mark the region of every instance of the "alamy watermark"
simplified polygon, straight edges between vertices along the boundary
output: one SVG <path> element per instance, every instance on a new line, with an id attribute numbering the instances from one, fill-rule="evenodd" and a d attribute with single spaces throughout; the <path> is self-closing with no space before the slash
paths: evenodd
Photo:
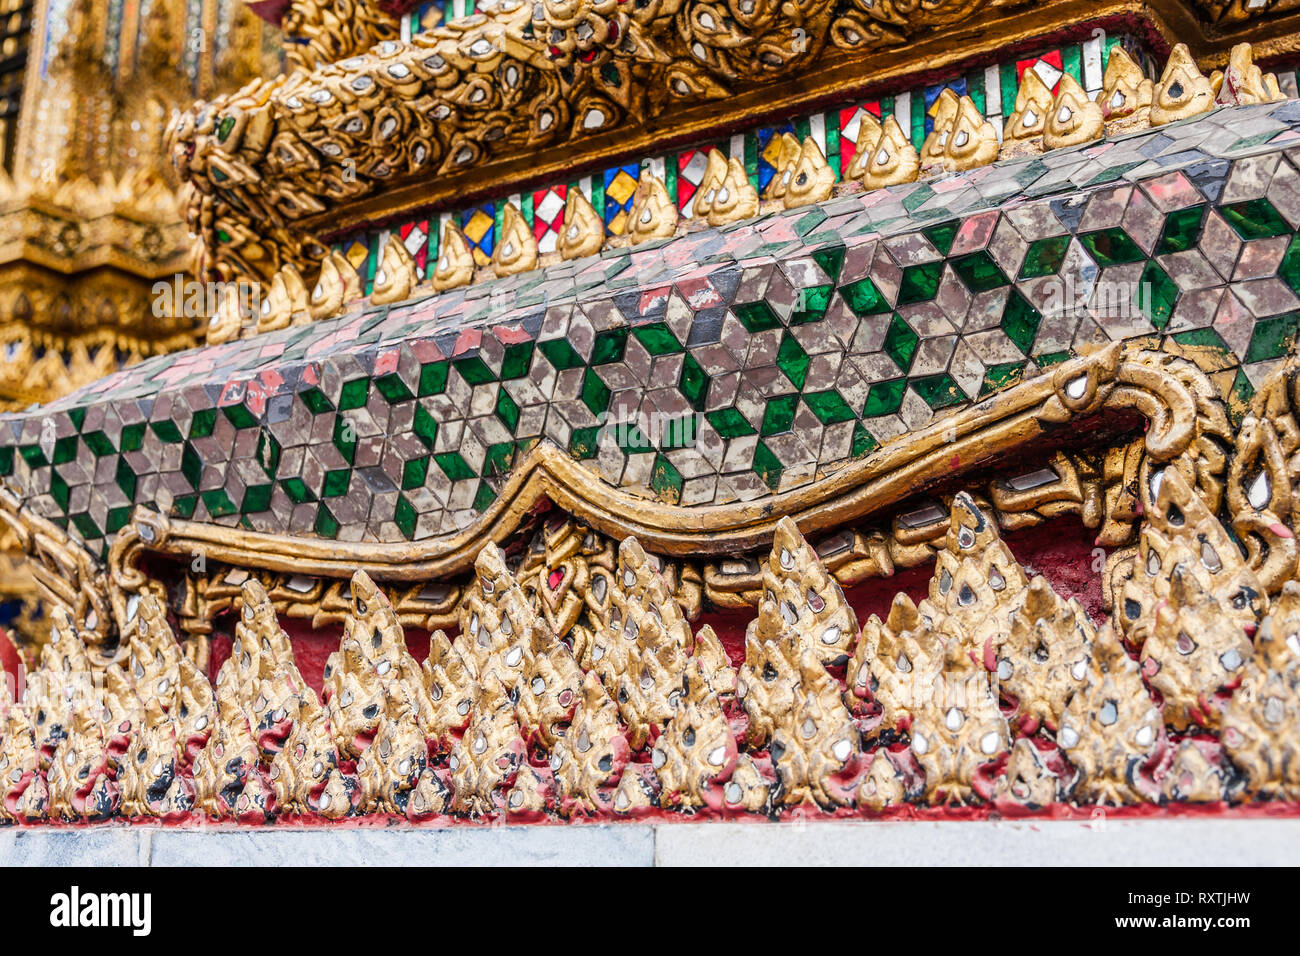
<path id="1" fill-rule="evenodd" d="M 176 317 L 207 318 L 215 315 L 225 302 L 227 296 L 236 296 L 240 314 L 245 322 L 259 316 L 261 309 L 261 292 L 258 283 L 242 282 L 199 282 L 176 273 L 171 279 L 157 281 L 152 288 L 152 312 L 155 317 Z"/>

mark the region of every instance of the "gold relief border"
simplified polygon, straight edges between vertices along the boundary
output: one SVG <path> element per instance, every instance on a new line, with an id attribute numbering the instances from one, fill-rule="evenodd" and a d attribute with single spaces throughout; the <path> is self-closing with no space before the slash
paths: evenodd
<path id="1" fill-rule="evenodd" d="M 1068 363 L 897 439 L 868 456 L 806 486 L 751 503 L 688 508 L 657 502 L 606 484 L 562 451 L 544 443 L 536 446 L 508 479 L 494 504 L 471 525 L 453 535 L 424 543 L 346 544 L 321 539 L 261 533 L 169 518 L 141 508 L 110 549 L 109 568 L 116 583 L 128 590 L 140 584 L 135 564 L 142 550 L 188 559 L 197 554 L 226 565 L 310 576 L 346 578 L 359 568 L 382 582 L 412 582 L 446 578 L 468 570 L 485 543 L 506 541 L 545 500 L 611 539 L 635 536 L 648 551 L 671 557 L 707 558 L 744 552 L 770 544 L 775 525 L 785 515 L 793 517 L 804 534 L 843 528 L 894 506 L 938 480 L 960 474 L 1033 441 L 1052 428 L 1099 413 L 1135 410 L 1150 422 L 1144 439 L 1147 458 L 1164 463 L 1188 450 L 1197 434 L 1197 401 L 1190 388 L 1167 368 L 1168 355 L 1144 352 L 1125 353 L 1119 343 Z"/>

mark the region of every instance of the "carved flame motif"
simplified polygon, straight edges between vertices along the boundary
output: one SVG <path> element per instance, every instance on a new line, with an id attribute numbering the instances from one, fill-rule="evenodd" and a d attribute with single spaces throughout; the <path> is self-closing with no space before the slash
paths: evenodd
<path id="1" fill-rule="evenodd" d="M 1250 43 L 1238 43 L 1231 49 L 1227 66 L 1223 73 L 1217 97 L 1218 102 L 1227 105 L 1251 105 L 1285 99 L 1280 90 L 1276 76 L 1271 73 L 1265 75 L 1253 61 L 1253 51 Z"/>
<path id="2" fill-rule="evenodd" d="M 1110 52 L 1103 78 L 1103 87 L 1097 99 L 1107 123 L 1132 117 L 1132 122 L 1125 124 L 1125 128 L 1142 128 L 1149 123 L 1149 112 L 1154 93 L 1154 82 L 1146 77 L 1122 46 L 1116 45 Z M 1108 127 L 1113 133 L 1120 130 Z"/>
<path id="3" fill-rule="evenodd" d="M 1004 129 L 1003 140 L 1003 155 L 1009 155 L 1008 147 L 1034 142 L 1041 138 L 1052 109 L 1053 94 L 1033 68 L 1025 70 L 1021 77 L 1013 111 Z"/>
<path id="4" fill-rule="evenodd" d="M 775 603 L 784 623 L 798 634 L 805 649 L 811 650 L 822 663 L 843 662 L 857 637 L 857 620 L 839 585 L 798 530 L 793 520 L 787 516 L 777 523 L 772 550 L 762 569 L 765 600 Z"/>
<path id="5" fill-rule="evenodd" d="M 400 235 L 394 232 L 388 238 L 375 273 L 370 299 L 372 304 L 388 304 L 402 301 L 410 296 L 418 281 L 416 264 Z"/>
<path id="6" fill-rule="evenodd" d="M 1053 149 L 1077 145 L 1100 138 L 1103 134 L 1103 109 L 1092 101 L 1071 74 L 1065 73 L 1061 78 L 1043 132 L 1043 144 L 1045 149 Z"/>
<path id="7" fill-rule="evenodd" d="M 867 190 L 916 181 L 920 172 L 920 157 L 914 145 L 903 131 L 896 118 L 891 114 L 883 123 L 880 133 L 864 159 L 864 168 L 861 180 Z"/>
<path id="8" fill-rule="evenodd" d="M 634 194 L 629 220 L 629 234 L 633 244 L 670 237 L 675 234 L 678 221 L 678 210 L 668 193 L 665 184 L 652 174 L 642 174 Z"/>
<path id="9" fill-rule="evenodd" d="M 1084 685 L 1088 670 L 1088 659 L 1096 630 L 1078 602 L 1062 600 L 1043 577 L 1037 576 L 1031 581 L 1024 593 L 1023 603 L 1013 614 L 1008 638 L 999 651 L 996 672 L 1002 698 L 1014 702 L 1020 730 L 1033 734 L 1040 726 L 1055 734 L 1069 698 Z"/>
<path id="10" fill-rule="evenodd" d="M 628 742 L 620 727 L 618 710 L 595 675 L 589 672 L 583 680 L 580 697 L 567 733 L 551 750 L 548 766 L 554 775 L 560 810 L 563 814 L 591 813 L 608 806 L 612 799 L 609 791 L 619 779 L 629 759 L 630 751 Z"/>
<path id="11" fill-rule="evenodd" d="M 723 799 L 722 785 L 729 779 L 735 768 L 738 752 L 735 739 L 717 695 L 699 659 L 692 662 L 684 682 L 684 689 L 675 712 L 653 749 L 652 764 L 661 785 L 660 805 L 682 807 L 721 806 Z"/>
<path id="12" fill-rule="evenodd" d="M 855 772 L 860 751 L 859 733 L 849 713 L 841 701 L 839 685 L 827 672 L 811 649 L 804 648 L 798 663 L 798 683 L 793 689 L 794 705 L 785 711 L 773 733 L 770 747 L 773 763 L 780 783 L 779 800 L 787 806 L 811 802 L 823 808 L 851 804 L 856 788 Z"/>
<path id="13" fill-rule="evenodd" d="M 1194 116 L 1213 109 L 1215 105 L 1215 91 L 1210 80 L 1201 73 L 1185 44 L 1180 43 L 1173 48 L 1167 61 L 1165 69 L 1154 91 L 1150 113 L 1151 126 L 1157 126 Z"/>

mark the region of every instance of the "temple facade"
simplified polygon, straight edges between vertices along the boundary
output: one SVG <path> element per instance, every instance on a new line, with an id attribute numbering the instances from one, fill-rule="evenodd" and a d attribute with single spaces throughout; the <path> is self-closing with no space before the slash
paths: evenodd
<path id="1" fill-rule="evenodd" d="M 1300 808 L 1300 123 L 1300 4 L 1293 0 L 718 0 L 262 0 L 44 0 L 0 3 L 0 473 L 0 820 L 10 824 L 436 825 L 638 820 L 915 819 L 1184 815 L 1287 816 Z"/>

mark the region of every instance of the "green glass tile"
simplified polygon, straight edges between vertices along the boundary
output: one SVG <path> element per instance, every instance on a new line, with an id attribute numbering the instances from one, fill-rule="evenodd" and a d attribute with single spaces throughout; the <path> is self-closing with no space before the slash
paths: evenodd
<path id="1" fill-rule="evenodd" d="M 805 381 L 810 363 L 810 358 L 794 336 L 787 332 L 783 336 L 778 350 L 777 365 L 796 389 L 802 389 Z"/>
<path id="2" fill-rule="evenodd" d="M 333 405 L 321 389 L 313 386 L 299 393 L 299 397 L 313 415 L 323 413 L 334 409 Z"/>
<path id="3" fill-rule="evenodd" d="M 281 445 L 268 430 L 262 429 L 259 434 L 258 444 L 256 454 L 258 463 L 269 478 L 273 480 L 277 473 L 281 455 Z"/>
<path id="4" fill-rule="evenodd" d="M 1212 328 L 1205 328 L 1176 333 L 1172 337 L 1177 344 L 1210 348 L 1224 352 L 1230 351 L 1220 335 Z"/>
<path id="5" fill-rule="evenodd" d="M 896 312 L 892 317 L 883 346 L 884 350 L 904 374 L 909 371 L 919 345 L 919 337 Z"/>
<path id="6" fill-rule="evenodd" d="M 300 477 L 292 477 L 281 481 L 281 486 L 294 504 L 302 504 L 318 500 L 315 495 Z"/>
<path id="7" fill-rule="evenodd" d="M 71 517 L 71 520 L 73 525 L 85 540 L 94 540 L 103 536 L 99 528 L 88 513 L 82 513 Z"/>
<path id="8" fill-rule="evenodd" d="M 1134 303 L 1141 312 L 1146 315 L 1157 329 L 1163 330 L 1171 318 L 1178 296 L 1178 289 L 1176 284 L 1153 259 L 1147 265 L 1143 272 L 1138 288 L 1134 296 Z"/>
<path id="9" fill-rule="evenodd" d="M 240 508 L 241 513 L 247 514 L 264 512 L 268 510 L 271 502 L 274 485 L 266 482 L 266 484 L 256 485 L 246 488 Z"/>
<path id="10" fill-rule="evenodd" d="M 171 512 L 173 515 L 184 520 L 188 520 L 192 519 L 198 503 L 198 495 L 187 495 L 174 497 Z"/>
<path id="11" fill-rule="evenodd" d="M 748 332 L 755 333 L 778 327 L 782 323 L 766 301 L 760 300 L 756 302 L 732 306 L 732 311 Z"/>
<path id="12" fill-rule="evenodd" d="M 11 446 L 0 448 L 0 476 L 9 476 L 13 474 L 14 458 L 15 449 Z"/>
<path id="13" fill-rule="evenodd" d="M 252 427 L 258 424 L 258 419 L 241 403 L 225 406 L 221 409 L 229 421 L 238 429 Z"/>
<path id="14" fill-rule="evenodd" d="M 1069 74 L 1082 85 L 1085 81 L 1082 74 L 1081 57 L 1081 47 L 1076 44 L 1067 44 L 1060 49 L 1064 71 Z"/>
<path id="15" fill-rule="evenodd" d="M 534 348 L 534 343 L 530 341 L 515 343 L 506 347 L 502 361 L 502 369 L 500 377 L 503 381 L 516 379 L 525 376 L 530 370 Z"/>
<path id="16" fill-rule="evenodd" d="M 864 419 L 897 412 L 901 405 L 906 388 L 907 380 L 901 377 L 896 379 L 874 383 L 869 390 L 862 414 Z"/>
<path id="17" fill-rule="evenodd" d="M 412 425 L 413 432 L 427 448 L 432 449 L 436 441 L 438 430 L 438 424 L 435 418 L 421 405 L 417 404 Z"/>
<path id="18" fill-rule="evenodd" d="M 764 437 L 775 434 L 787 432 L 791 430 L 796 412 L 799 396 L 793 394 L 775 397 L 769 400 L 766 405 L 760 431 Z"/>
<path id="19" fill-rule="evenodd" d="M 1014 384 L 1022 379 L 1025 362 L 1007 362 L 986 367 L 984 378 L 980 390 L 979 397 L 983 397 L 1007 385 Z"/>
<path id="20" fill-rule="evenodd" d="M 513 460 L 516 448 L 515 443 L 511 441 L 492 444 L 486 451 L 482 471 L 482 476 L 503 475 L 507 473 Z"/>
<path id="21" fill-rule="evenodd" d="M 946 256 L 949 252 L 959 227 L 959 221 L 951 220 L 927 228 L 922 232 L 940 253 Z"/>
<path id="22" fill-rule="evenodd" d="M 475 474 L 463 457 L 457 452 L 448 452 L 433 456 L 434 460 L 449 480 L 456 481 L 475 477 Z"/>
<path id="23" fill-rule="evenodd" d="M 186 441 L 182 452 L 181 465 L 181 471 L 191 486 L 197 490 L 202 475 L 203 465 L 201 458 L 192 446 Z"/>
<path id="24" fill-rule="evenodd" d="M 1003 332 L 1026 357 L 1030 354 L 1042 317 L 1040 312 L 1016 289 L 1012 289 L 1003 310 L 1000 326 Z"/>
<path id="25" fill-rule="evenodd" d="M 479 356 L 469 356 L 469 357 L 453 360 L 453 364 L 465 382 L 472 386 L 484 384 L 496 380 L 491 370 Z"/>
<path id="26" fill-rule="evenodd" d="M 1233 384 L 1230 389 L 1232 400 L 1228 402 L 1229 410 L 1229 416 L 1234 428 L 1239 427 L 1243 416 L 1255 394 L 1255 389 L 1243 370 L 1239 368 L 1236 373 Z"/>
<path id="27" fill-rule="evenodd" d="M 429 456 L 424 456 L 406 462 L 403 468 L 401 487 L 403 491 L 419 488 L 424 485 L 427 475 L 429 463 Z"/>
<path id="28" fill-rule="evenodd" d="M 663 428 L 660 438 L 660 444 L 664 451 L 693 446 L 696 441 L 698 426 L 698 417 L 691 415 L 686 415 L 668 421 Z"/>
<path id="29" fill-rule="evenodd" d="M 1284 357 L 1290 353 L 1295 345 L 1297 329 L 1297 321 L 1300 317 L 1300 313 L 1291 313 L 1280 317 L 1257 320 L 1243 363 L 1247 364 Z"/>
<path id="30" fill-rule="evenodd" d="M 599 434 L 601 430 L 600 425 L 573 429 L 569 441 L 569 454 L 579 460 L 587 460 L 595 457 L 599 450 Z"/>
<path id="31" fill-rule="evenodd" d="M 217 413 L 216 408 L 197 409 L 193 414 L 188 436 L 191 440 L 200 438 L 211 437 L 215 428 Z"/>
<path id="32" fill-rule="evenodd" d="M 1262 198 L 1221 207 L 1221 214 L 1242 240 L 1265 238 L 1287 234 L 1292 231 L 1287 223 L 1268 199 Z"/>
<path id="33" fill-rule="evenodd" d="M 842 268 L 846 253 L 845 247 L 841 245 L 833 245 L 813 251 L 811 255 L 826 274 L 833 284 L 837 281 Z"/>
<path id="34" fill-rule="evenodd" d="M 838 392 L 833 389 L 804 395 L 804 400 L 808 407 L 823 425 L 827 425 L 850 420 L 856 417 L 852 409 L 844 400 Z"/>
<path id="35" fill-rule="evenodd" d="M 318 508 L 313 531 L 319 536 L 330 539 L 336 538 L 342 527 L 326 505 L 322 504 Z"/>
<path id="36" fill-rule="evenodd" d="M 77 432 L 80 433 L 83 427 L 87 409 L 83 407 L 70 409 L 67 413 L 68 417 Z"/>
<path id="37" fill-rule="evenodd" d="M 102 430 L 81 436 L 87 447 L 96 458 L 115 453 L 116 450 L 108 436 Z"/>
<path id="38" fill-rule="evenodd" d="M 727 439 L 755 434 L 756 430 L 742 414 L 734 408 L 726 408 L 707 413 L 706 418 L 721 437 Z"/>
<path id="39" fill-rule="evenodd" d="M 449 371 L 449 364 L 445 361 L 438 361 L 422 365 L 417 390 L 418 397 L 424 397 L 443 393 L 447 383 Z"/>
<path id="40" fill-rule="evenodd" d="M 513 435 L 518 425 L 520 416 L 520 410 L 518 405 L 502 385 L 499 389 L 495 407 L 496 415 Z"/>
<path id="41" fill-rule="evenodd" d="M 966 79 L 967 83 L 967 94 L 981 115 L 987 115 L 987 107 L 984 72 L 978 69 L 969 73 Z"/>
<path id="42" fill-rule="evenodd" d="M 78 444 L 77 436 L 71 435 L 57 439 L 53 451 L 51 463 L 56 466 L 71 462 L 76 459 Z"/>
<path id="43" fill-rule="evenodd" d="M 50 484 L 50 495 L 64 514 L 68 511 L 70 500 L 70 489 L 66 481 L 56 470 L 51 469 Z"/>
<path id="44" fill-rule="evenodd" d="M 937 410 L 965 402 L 967 399 L 954 379 L 947 372 L 910 380 L 911 388 L 933 409 Z"/>
<path id="45" fill-rule="evenodd" d="M 1059 352 L 1042 353 L 1033 357 L 1034 362 L 1041 368 L 1047 368 L 1061 363 L 1072 357 L 1070 351 L 1057 351 Z"/>
<path id="46" fill-rule="evenodd" d="M 327 472 L 322 483 L 321 497 L 324 498 L 345 496 L 349 491 L 352 472 L 351 467 L 332 470 Z"/>
<path id="47" fill-rule="evenodd" d="M 909 213 L 913 213 L 932 198 L 935 194 L 933 188 L 923 183 L 913 189 L 902 199 L 902 204 Z M 945 211 L 937 211 L 939 215 L 947 215 Z"/>
<path id="48" fill-rule="evenodd" d="M 835 287 L 829 284 L 799 289 L 796 306 L 790 317 L 790 325 L 794 326 L 821 320 L 824 316 Z"/>
<path id="49" fill-rule="evenodd" d="M 1139 261 L 1146 257 L 1134 240 L 1119 227 L 1081 234 L 1078 238 L 1081 244 L 1097 264 L 1103 267 Z"/>
<path id="50" fill-rule="evenodd" d="M 216 518 L 234 514 L 239 510 L 224 489 L 214 489 L 209 491 L 201 492 L 200 496 L 211 517 Z"/>
<path id="51" fill-rule="evenodd" d="M 783 468 L 779 460 L 763 442 L 759 441 L 756 446 L 752 462 L 752 469 L 769 488 L 774 491 L 778 489 Z"/>
<path id="52" fill-rule="evenodd" d="M 49 464 L 48 460 L 41 449 L 38 444 L 19 446 L 19 454 L 30 469 L 35 469 L 43 467 Z"/>
<path id="53" fill-rule="evenodd" d="M 935 297 L 942 276 L 943 262 L 935 262 L 921 265 L 909 266 L 904 269 L 899 288 L 898 304 L 902 305 L 931 300 Z"/>
<path id="54" fill-rule="evenodd" d="M 580 398 L 593 415 L 600 416 L 607 411 L 611 395 L 610 391 L 598 374 L 592 369 L 585 370 Z"/>
<path id="55" fill-rule="evenodd" d="M 1200 239 L 1206 206 L 1200 205 L 1173 211 L 1166 216 L 1161 235 L 1155 250 L 1156 255 L 1162 255 L 1186 251 L 1194 248 Z"/>
<path id="56" fill-rule="evenodd" d="M 354 464 L 357 441 L 354 427 L 344 416 L 340 415 L 335 419 L 332 442 L 349 465 Z"/>
<path id="57" fill-rule="evenodd" d="M 852 433 L 850 453 L 852 457 L 860 457 L 874 450 L 879 447 L 879 443 L 869 431 L 859 423 L 855 425 Z"/>
<path id="58" fill-rule="evenodd" d="M 688 353 L 684 357 L 683 364 L 678 383 L 678 389 L 696 411 L 702 411 L 705 405 L 710 383 L 710 378 L 696 359 Z"/>
<path id="59" fill-rule="evenodd" d="M 1091 178 L 1084 184 L 1084 188 L 1100 185 L 1118 180 L 1132 170 L 1144 164 L 1145 160 L 1137 160 L 1124 163 L 1120 163 L 1112 166 L 1108 166 Z"/>
<path id="60" fill-rule="evenodd" d="M 182 441 L 183 437 L 178 426 L 172 420 L 162 420 L 164 421 L 151 422 L 150 427 L 158 438 L 165 443 L 176 443 Z"/>
<path id="61" fill-rule="evenodd" d="M 795 223 L 795 231 L 802 238 L 809 236 L 827 217 L 825 212 L 818 207 L 813 207 L 810 211 L 800 217 Z"/>
<path id="62" fill-rule="evenodd" d="M 868 315 L 878 314 L 890 311 L 890 305 L 872 280 L 868 277 L 844 286 L 841 291 L 844 301 L 855 314 L 860 317 Z"/>
<path id="63" fill-rule="evenodd" d="M 342 388 L 338 405 L 339 412 L 364 407 L 368 399 L 370 380 L 366 378 L 358 378 L 346 383 Z"/>
<path id="64" fill-rule="evenodd" d="M 399 496 L 394 511 L 394 522 L 400 531 L 407 540 L 411 540 L 415 534 L 418 516 L 414 508 L 404 496 Z"/>
<path id="65" fill-rule="evenodd" d="M 394 372 L 379 377 L 374 380 L 375 388 L 385 400 L 390 405 L 411 399 L 414 395 L 398 373 Z"/>
<path id="66" fill-rule="evenodd" d="M 594 366 L 621 361 L 624 355 L 628 329 L 624 327 L 606 330 L 596 334 L 593 344 L 590 365 Z"/>
<path id="67" fill-rule="evenodd" d="M 584 364 L 582 357 L 565 338 L 558 338 L 538 343 L 538 347 L 547 360 L 558 370 L 564 370 L 580 366 Z"/>
<path id="68" fill-rule="evenodd" d="M 1300 234 L 1292 238 L 1278 268 L 1278 275 L 1295 293 L 1300 294 Z"/>
<path id="69" fill-rule="evenodd" d="M 1020 273 L 1020 278 L 1032 278 L 1056 274 L 1061 267 L 1068 248 L 1070 237 L 1066 235 L 1039 239 L 1029 244 Z"/>
<path id="70" fill-rule="evenodd" d="M 145 423 L 137 423 L 123 427 L 120 442 L 122 452 L 128 452 L 139 451 L 142 446 L 146 428 Z"/>
<path id="71" fill-rule="evenodd" d="M 134 502 L 137 485 L 137 475 L 124 458 L 119 458 L 115 471 L 115 483 L 122 492 L 128 502 Z"/>
<path id="72" fill-rule="evenodd" d="M 633 329 L 632 334 L 646 349 L 650 354 L 656 356 L 681 351 L 681 345 L 675 336 L 664 323 L 654 323 Z"/>
<path id="73" fill-rule="evenodd" d="M 123 528 L 130 522 L 132 510 L 131 507 L 125 506 L 109 509 L 106 518 L 106 526 L 105 531 L 107 535 L 115 534 Z"/>
<path id="74" fill-rule="evenodd" d="M 680 502 L 684 485 L 684 478 L 680 472 L 664 454 L 658 454 L 655 459 L 650 476 L 650 486 L 660 498 L 672 504 L 676 504 Z"/>
<path id="75" fill-rule="evenodd" d="M 648 437 L 642 432 L 636 423 L 625 423 L 613 425 L 613 434 L 619 448 L 626 454 L 633 454 L 648 451 L 653 447 Z"/>
<path id="76" fill-rule="evenodd" d="M 487 481 L 480 481 L 472 505 L 473 510 L 480 514 L 486 511 L 495 500 L 497 496 L 495 492 Z"/>
<path id="77" fill-rule="evenodd" d="M 1001 270 L 988 252 L 983 250 L 950 260 L 950 264 L 971 292 L 976 293 L 988 291 L 1007 284 L 1007 280 Z"/>

